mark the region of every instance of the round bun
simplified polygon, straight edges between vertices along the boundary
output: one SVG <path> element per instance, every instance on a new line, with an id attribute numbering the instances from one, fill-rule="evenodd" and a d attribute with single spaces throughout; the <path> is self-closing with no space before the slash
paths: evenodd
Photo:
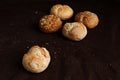
<path id="1" fill-rule="evenodd" d="M 96 14 L 89 11 L 86 11 L 78 13 L 75 17 L 75 21 L 80 22 L 81 22 L 87 27 L 90 29 L 96 27 L 98 25 L 99 21 L 98 16 Z"/>
<path id="2" fill-rule="evenodd" d="M 46 15 L 41 18 L 39 24 L 40 22 L 40 27 L 41 31 L 45 32 L 46 33 L 52 33 L 58 31 L 62 26 L 62 22 L 59 17 L 58 17 L 54 15 Z"/>
<path id="3" fill-rule="evenodd" d="M 83 39 L 87 34 L 87 30 L 85 26 L 81 23 L 77 22 L 72 22 L 74 23 L 66 23 L 63 28 L 62 31 L 63 35 L 68 38 L 75 41 L 79 41 Z"/>
<path id="4" fill-rule="evenodd" d="M 26 54 L 24 54 L 22 62 L 24 68 L 28 71 L 34 73 L 39 73 L 44 71 L 48 66 L 50 62 L 50 58 L 51 60 L 50 55 L 48 51 L 48 50 L 45 49 L 45 48 L 37 46 L 33 46 L 33 48 L 32 46 Z"/>
<path id="5" fill-rule="evenodd" d="M 51 8 L 50 13 L 57 16 L 62 20 L 66 20 L 72 17 L 73 13 L 73 9 L 67 5 L 55 4 L 57 5 L 55 5 Z"/>

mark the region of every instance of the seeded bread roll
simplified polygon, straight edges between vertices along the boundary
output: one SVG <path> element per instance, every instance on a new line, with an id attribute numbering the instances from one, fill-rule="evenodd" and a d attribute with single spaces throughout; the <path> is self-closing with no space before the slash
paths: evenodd
<path id="1" fill-rule="evenodd" d="M 26 54 L 24 54 L 22 62 L 24 68 L 28 71 L 34 73 L 39 73 L 44 71 L 48 66 L 50 62 L 50 58 L 51 60 L 50 55 L 47 49 L 42 47 L 37 46 L 33 46 L 33 48 L 32 46 Z"/>
<path id="2" fill-rule="evenodd" d="M 59 17 L 58 17 L 54 15 L 46 15 L 41 18 L 39 24 L 40 22 L 40 27 L 41 31 L 45 32 L 46 33 L 53 33 L 58 31 L 62 26 L 62 22 Z"/>
<path id="3" fill-rule="evenodd" d="M 55 5 L 51 8 L 50 13 L 57 16 L 62 20 L 66 20 L 72 17 L 73 13 L 73 10 L 70 6 L 66 5 L 57 4 Z"/>
<path id="4" fill-rule="evenodd" d="M 89 11 L 85 11 L 83 12 L 79 12 L 75 17 L 75 21 L 80 22 L 81 22 L 87 27 L 90 29 L 91 29 L 97 26 L 99 22 L 98 16 L 96 14 Z"/>
<path id="5" fill-rule="evenodd" d="M 85 26 L 81 23 L 77 22 L 72 22 L 74 23 L 66 23 L 63 28 L 62 31 L 63 35 L 68 38 L 74 41 L 79 41 L 83 39 L 83 37 L 84 39 L 87 34 L 87 30 Z"/>

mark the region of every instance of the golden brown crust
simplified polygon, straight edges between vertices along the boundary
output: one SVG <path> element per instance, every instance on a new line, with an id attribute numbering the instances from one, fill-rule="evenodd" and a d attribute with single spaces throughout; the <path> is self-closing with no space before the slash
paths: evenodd
<path id="1" fill-rule="evenodd" d="M 85 25 L 90 29 L 96 27 L 98 25 L 99 21 L 98 16 L 96 14 L 89 11 L 85 11 L 83 12 L 79 12 L 75 17 L 75 21 L 80 22 L 81 22 Z"/>
<path id="2" fill-rule="evenodd" d="M 60 19 L 65 20 L 66 20 L 72 17 L 73 13 L 73 10 L 70 6 L 66 5 L 57 4 L 55 5 L 51 8 L 50 13 L 59 17 Z"/>
<path id="3" fill-rule="evenodd" d="M 39 24 L 40 22 L 40 27 L 41 31 L 45 32 L 46 33 L 52 33 L 58 31 L 62 26 L 62 21 L 60 20 L 61 19 L 54 15 L 46 15 L 41 18 Z"/>
<path id="4" fill-rule="evenodd" d="M 75 41 L 79 41 L 83 39 L 87 34 L 87 30 L 85 26 L 81 23 L 77 22 L 72 22 L 74 23 L 66 23 L 63 28 L 62 31 L 63 35 L 68 38 Z"/>
<path id="5" fill-rule="evenodd" d="M 50 55 L 48 51 L 44 48 L 37 46 L 33 46 L 33 48 L 32 46 L 26 54 L 24 54 L 23 58 L 22 63 L 25 69 L 30 72 L 37 73 L 43 72 L 48 66 L 50 62 Z"/>

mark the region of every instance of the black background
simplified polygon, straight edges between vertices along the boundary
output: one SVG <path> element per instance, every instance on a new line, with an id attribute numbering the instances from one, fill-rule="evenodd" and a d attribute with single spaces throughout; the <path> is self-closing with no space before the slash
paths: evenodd
<path id="1" fill-rule="evenodd" d="M 120 1 L 118 0 L 113 0 L 109 1 L 105 0 L 71 0 L 1 0 L 0 3 L 0 80 L 120 80 L 120 19 Z M 74 22 L 74 17 L 78 12 L 88 10 L 97 14 L 100 20 L 99 24 L 96 28 L 89 30 L 88 28 L 88 33 L 86 37 L 81 41 L 77 42 L 69 40 L 62 36 L 61 31 L 60 29 L 57 33 L 47 34 L 43 33 L 39 30 L 38 25 L 39 19 L 44 15 L 50 14 L 49 13 L 50 9 L 53 5 L 58 3 L 65 4 L 66 4 L 72 7 L 74 11 L 74 14 L 72 18 L 68 20 L 62 22 Z M 51 60 L 50 64 L 46 70 L 44 72 L 37 74 L 32 73 L 28 72 L 23 68 L 22 63 L 22 58 L 23 56 L 28 50 L 32 45 L 37 45 L 45 47 L 50 51 L 51 56 Z"/>

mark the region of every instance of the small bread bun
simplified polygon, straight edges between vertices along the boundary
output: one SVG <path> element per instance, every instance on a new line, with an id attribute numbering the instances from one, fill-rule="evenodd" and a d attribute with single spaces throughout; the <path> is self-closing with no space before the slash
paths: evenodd
<path id="1" fill-rule="evenodd" d="M 50 62 L 50 58 L 51 60 L 50 55 L 48 51 L 48 50 L 45 49 L 45 48 L 37 46 L 33 46 L 33 48 L 32 46 L 26 54 L 24 54 L 22 62 L 24 68 L 28 71 L 34 73 L 39 73 L 44 71 L 48 66 Z"/>
<path id="2" fill-rule="evenodd" d="M 68 38 L 75 41 L 79 41 L 83 39 L 87 34 L 87 30 L 85 26 L 80 22 L 81 23 L 77 22 L 72 22 L 74 23 L 66 23 L 63 28 L 62 31 L 63 35 Z"/>
<path id="3" fill-rule="evenodd" d="M 66 20 L 72 17 L 73 13 L 73 9 L 67 5 L 56 4 L 55 6 L 54 4 L 50 11 L 50 13 L 57 16 L 62 20 Z"/>
<path id="4" fill-rule="evenodd" d="M 85 11 L 83 12 L 79 12 L 75 17 L 75 21 L 80 22 L 81 22 L 87 27 L 90 29 L 96 27 L 98 25 L 99 21 L 98 16 L 96 14 L 89 11 Z"/>
<path id="5" fill-rule="evenodd" d="M 46 15 L 41 18 L 39 24 L 40 22 L 40 27 L 41 31 L 45 32 L 46 33 L 53 33 L 58 31 L 62 26 L 62 22 L 59 17 L 58 17 L 54 15 Z"/>

